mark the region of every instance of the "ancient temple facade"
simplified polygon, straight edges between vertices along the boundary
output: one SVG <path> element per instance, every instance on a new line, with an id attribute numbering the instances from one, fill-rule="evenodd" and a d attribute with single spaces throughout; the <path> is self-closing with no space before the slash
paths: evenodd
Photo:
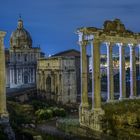
<path id="1" fill-rule="evenodd" d="M 57 103 L 67 104 L 72 103 L 76 103 L 77 92 L 76 81 L 76 73 L 75 62 L 75 58 L 73 57 L 59 56 L 56 56 L 48 58 L 38 60 L 37 73 L 37 85 L 38 95 L 48 100 L 52 100 L 56 102 Z"/>
<path id="2" fill-rule="evenodd" d="M 108 64 L 107 71 L 107 102 L 114 102 L 114 86 L 113 67 L 112 50 L 114 45 L 117 45 L 119 48 L 119 76 L 120 80 L 119 85 L 120 83 L 119 89 L 120 87 L 119 101 L 122 101 L 126 99 L 136 99 L 137 98 L 136 87 L 136 55 L 135 56 L 136 51 L 135 48 L 140 46 L 140 33 L 135 33 L 126 29 L 124 25 L 119 19 L 115 19 L 114 21 L 105 21 L 104 24 L 103 29 L 101 29 L 94 27 L 90 27 L 80 28 L 76 31 L 79 37 L 79 43 L 81 50 L 81 104 L 79 110 L 79 117 L 80 125 L 97 131 L 103 131 L 104 127 L 106 127 L 106 124 L 105 126 L 103 120 L 105 113 L 103 109 L 102 110 L 101 97 L 101 86 L 100 63 L 100 48 L 103 43 L 104 43 L 107 49 L 107 66 Z M 92 108 L 89 107 L 88 95 L 87 68 L 86 70 L 87 64 L 87 56 L 86 58 L 87 53 L 86 50 L 90 43 L 91 47 L 92 61 Z M 125 75 L 126 77 L 125 70 L 125 47 L 129 47 L 130 51 L 130 93 L 129 98 L 126 97 L 126 80 Z"/>
<path id="3" fill-rule="evenodd" d="M 24 20 L 20 19 L 19 18 L 17 28 L 16 30 L 12 32 L 10 39 L 10 48 L 6 53 L 6 71 L 7 75 L 6 80 L 6 86 L 12 88 L 26 87 L 35 86 L 36 80 L 36 73 L 37 63 L 37 59 L 40 58 L 40 48 L 38 47 L 32 47 L 32 39 L 29 32 L 24 28 L 23 21 Z M 9 58 L 8 56 L 9 54 Z"/>

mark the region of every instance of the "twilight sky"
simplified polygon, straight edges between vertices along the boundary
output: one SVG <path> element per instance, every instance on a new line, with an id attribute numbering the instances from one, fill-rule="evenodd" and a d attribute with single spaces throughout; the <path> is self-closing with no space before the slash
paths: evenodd
<path id="1" fill-rule="evenodd" d="M 24 26 L 30 33 L 32 37 L 33 41 L 33 46 L 39 45 L 44 52 L 48 54 L 53 54 L 57 52 L 73 48 L 79 50 L 79 46 L 77 44 L 78 36 L 74 33 L 78 27 L 85 26 L 89 26 L 102 27 L 103 22 L 107 19 L 111 20 L 115 18 L 120 18 L 127 28 L 131 30 L 136 32 L 140 32 L 140 0 L 0 0 L 0 30 L 3 30 L 7 32 L 5 39 L 5 46 L 9 48 L 9 42 L 10 36 L 12 31 L 16 29 L 18 17 L 20 12 L 24 22 Z"/>

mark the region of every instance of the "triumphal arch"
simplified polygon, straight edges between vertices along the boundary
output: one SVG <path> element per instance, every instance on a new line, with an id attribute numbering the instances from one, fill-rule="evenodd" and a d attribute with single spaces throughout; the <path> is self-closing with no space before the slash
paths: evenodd
<path id="1" fill-rule="evenodd" d="M 82 126 L 84 126 L 93 130 L 102 131 L 103 129 L 103 118 L 105 113 L 101 106 L 101 100 L 100 67 L 100 47 L 103 43 L 106 45 L 107 49 L 107 86 L 108 84 L 107 91 L 107 101 L 109 102 L 114 100 L 114 91 L 113 68 L 112 49 L 115 44 L 119 47 L 119 67 L 120 83 L 119 81 L 120 87 L 120 91 L 119 100 L 123 100 L 126 99 L 126 95 L 125 68 L 125 46 L 128 46 L 130 49 L 130 94 L 129 98 L 134 99 L 132 98 L 136 98 L 136 68 L 135 51 L 135 47 L 139 46 L 140 42 L 140 35 L 139 33 L 135 33 L 126 29 L 119 19 L 115 19 L 114 21 L 105 21 L 102 29 L 97 28 L 93 27 L 87 27 L 79 28 L 77 31 L 79 37 L 79 41 L 81 52 L 81 104 L 79 110 L 79 115 L 80 113 L 79 119 L 81 127 Z M 88 95 L 87 72 L 88 74 L 87 67 L 87 58 L 86 49 L 89 44 L 91 44 L 92 64 L 92 108 L 89 108 Z"/>

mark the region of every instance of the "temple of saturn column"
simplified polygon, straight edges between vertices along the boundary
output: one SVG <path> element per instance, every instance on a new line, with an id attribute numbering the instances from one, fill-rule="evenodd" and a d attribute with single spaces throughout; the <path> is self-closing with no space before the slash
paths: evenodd
<path id="1" fill-rule="evenodd" d="M 119 81 L 120 87 L 120 93 L 119 100 L 123 100 L 126 99 L 126 95 L 125 66 L 125 47 L 128 46 L 130 50 L 130 94 L 129 98 L 134 99 L 132 98 L 136 98 L 136 72 L 135 47 L 139 46 L 140 42 L 140 34 L 131 32 L 132 31 L 126 30 L 126 29 L 119 19 L 115 19 L 114 21 L 105 21 L 104 24 L 103 29 L 96 28 L 94 27 L 86 27 L 80 28 L 76 31 L 79 37 L 79 43 L 81 50 L 81 104 L 79 108 L 79 117 L 80 125 L 97 131 L 102 131 L 103 127 L 103 117 L 105 112 L 104 111 L 101 106 L 101 96 L 100 75 L 100 47 L 103 43 L 106 45 L 107 49 L 107 66 L 108 64 L 107 71 L 107 101 L 109 102 L 114 100 L 114 91 L 113 68 L 112 49 L 114 45 L 118 45 L 119 49 L 119 65 L 120 83 Z M 92 64 L 92 108 L 89 108 L 88 96 L 87 71 L 87 59 L 86 55 L 87 55 L 86 51 L 87 47 L 90 43 L 91 44 Z"/>
<path id="2" fill-rule="evenodd" d="M 5 79 L 6 81 L 5 74 L 5 60 L 4 45 L 4 37 L 6 33 L 2 31 L 0 31 L 0 66 L 1 64 L 0 69 L 0 124 L 3 123 L 8 122 L 9 120 L 8 111 L 7 113 L 6 104 L 6 90 L 5 83 L 6 85 L 5 81 L 6 83 Z"/>

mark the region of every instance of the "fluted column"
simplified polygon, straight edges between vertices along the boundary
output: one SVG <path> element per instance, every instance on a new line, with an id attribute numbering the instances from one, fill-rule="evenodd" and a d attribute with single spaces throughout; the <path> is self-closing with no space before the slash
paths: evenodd
<path id="1" fill-rule="evenodd" d="M 88 42 L 86 41 L 80 41 L 79 45 L 80 43 L 81 55 L 81 106 L 84 107 L 88 107 L 89 106 L 88 99 L 88 86 L 87 71 L 87 60 L 86 47 Z"/>
<path id="2" fill-rule="evenodd" d="M 136 61 L 135 56 L 136 58 L 135 53 L 135 46 L 132 44 L 128 44 L 130 48 L 130 98 L 134 98 L 136 95 Z"/>
<path id="3" fill-rule="evenodd" d="M 126 87 L 125 74 L 126 74 L 125 69 L 125 47 L 121 44 L 123 43 L 118 43 L 119 49 L 119 68 L 120 80 L 119 78 L 120 82 L 120 95 L 119 99 L 122 100 L 120 99 L 126 98 Z"/>
<path id="4" fill-rule="evenodd" d="M 0 69 L 0 118 L 6 117 L 8 115 L 6 105 L 6 84 L 5 69 L 5 56 L 4 49 L 3 40 L 5 39 L 3 39 L 6 33 L 5 32 L 1 32 L 0 30 L 0 66 L 1 64 Z"/>
<path id="5" fill-rule="evenodd" d="M 92 107 L 93 111 L 95 109 L 100 109 L 101 107 L 101 94 L 100 79 L 100 41 L 98 39 L 94 39 L 92 47 L 92 93 L 93 91 L 92 96 Z"/>
<path id="6" fill-rule="evenodd" d="M 111 43 L 106 43 L 107 49 L 107 101 L 111 101 L 114 100 L 114 83 L 113 70 L 113 66 L 112 51 L 112 47 L 113 47 L 112 43 L 110 44 Z"/>

